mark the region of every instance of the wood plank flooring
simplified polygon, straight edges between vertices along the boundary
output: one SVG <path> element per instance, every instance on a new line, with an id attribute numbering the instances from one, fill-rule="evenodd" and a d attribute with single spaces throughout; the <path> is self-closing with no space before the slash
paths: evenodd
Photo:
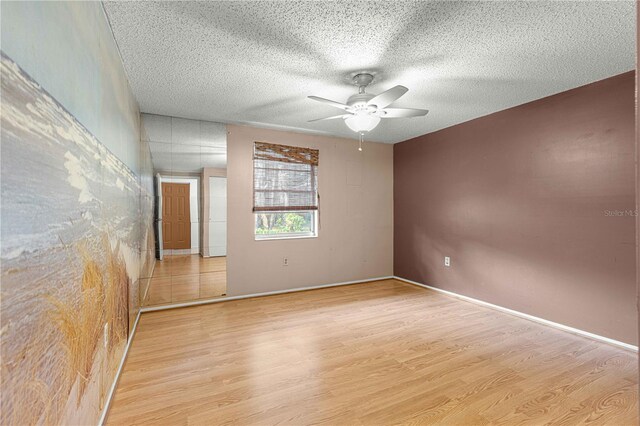
<path id="1" fill-rule="evenodd" d="M 382 281 L 143 314 L 106 423 L 115 425 L 150 424 L 184 425 L 191 424 L 282 424 L 303 425 L 317 423 L 337 425 L 420 424 L 499 425 L 588 424 L 637 425 L 638 377 L 637 354 L 395 280 Z"/>
<path id="2" fill-rule="evenodd" d="M 226 257 L 211 257 L 205 258 L 197 255 L 177 255 L 167 256 L 161 261 L 157 261 L 150 281 L 146 299 L 142 302 L 144 306 L 160 305 L 218 297 L 226 294 Z"/>

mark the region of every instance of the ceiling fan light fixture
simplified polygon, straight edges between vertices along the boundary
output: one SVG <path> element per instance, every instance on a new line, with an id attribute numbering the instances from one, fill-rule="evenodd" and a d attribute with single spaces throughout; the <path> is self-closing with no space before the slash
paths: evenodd
<path id="1" fill-rule="evenodd" d="M 374 129 L 379 123 L 381 119 L 377 116 L 366 113 L 364 114 L 355 114 L 345 118 L 344 120 L 347 126 L 353 131 L 359 133 L 368 132 Z"/>
<path id="2" fill-rule="evenodd" d="M 382 118 L 403 118 L 427 115 L 428 110 L 405 108 L 386 108 L 406 93 L 408 88 L 398 85 L 376 95 L 366 93 L 365 88 L 373 81 L 374 77 L 371 73 L 362 72 L 353 77 L 353 81 L 358 87 L 358 93 L 349 97 L 346 104 L 315 96 L 308 96 L 309 99 L 343 110 L 341 114 L 308 121 L 313 122 L 343 118 L 346 125 L 353 131 L 359 135 L 359 151 L 362 151 L 362 145 L 364 134 L 376 128 Z"/>

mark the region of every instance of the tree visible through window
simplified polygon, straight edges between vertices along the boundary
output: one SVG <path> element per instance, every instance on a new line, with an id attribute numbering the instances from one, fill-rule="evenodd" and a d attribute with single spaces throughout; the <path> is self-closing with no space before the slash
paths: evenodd
<path id="1" fill-rule="evenodd" d="M 318 201 L 317 182 L 318 150 L 257 142 L 254 145 L 254 195 L 255 231 L 256 238 L 316 236 Z"/>
<path id="2" fill-rule="evenodd" d="M 256 217 L 255 234 L 261 236 L 287 234 L 311 235 L 315 234 L 315 212 L 292 212 L 270 213 L 256 213 Z"/>

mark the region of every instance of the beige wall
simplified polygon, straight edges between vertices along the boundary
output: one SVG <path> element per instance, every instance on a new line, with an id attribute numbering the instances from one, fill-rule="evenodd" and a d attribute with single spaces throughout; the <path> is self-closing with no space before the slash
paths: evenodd
<path id="1" fill-rule="evenodd" d="M 228 152 L 228 292 L 230 296 L 320 285 L 388 276 L 393 273 L 393 145 L 366 142 L 363 153 L 357 150 L 357 141 L 346 139 L 228 125 Z M 320 228 L 318 237 L 307 239 L 255 241 L 252 202 L 253 175 L 252 160 L 254 140 L 320 149 L 318 180 L 320 199 Z M 282 266 L 284 256 L 289 258 L 289 266 Z"/>

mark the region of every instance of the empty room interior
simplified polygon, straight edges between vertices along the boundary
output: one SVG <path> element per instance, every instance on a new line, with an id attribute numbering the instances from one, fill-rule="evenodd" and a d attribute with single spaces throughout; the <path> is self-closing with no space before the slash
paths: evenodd
<path id="1" fill-rule="evenodd" d="M 0 425 L 396 425 L 638 425 L 639 164 L 636 60 L 638 11 L 635 1 L 280 1 L 1 1 L 0 300 Z"/>

